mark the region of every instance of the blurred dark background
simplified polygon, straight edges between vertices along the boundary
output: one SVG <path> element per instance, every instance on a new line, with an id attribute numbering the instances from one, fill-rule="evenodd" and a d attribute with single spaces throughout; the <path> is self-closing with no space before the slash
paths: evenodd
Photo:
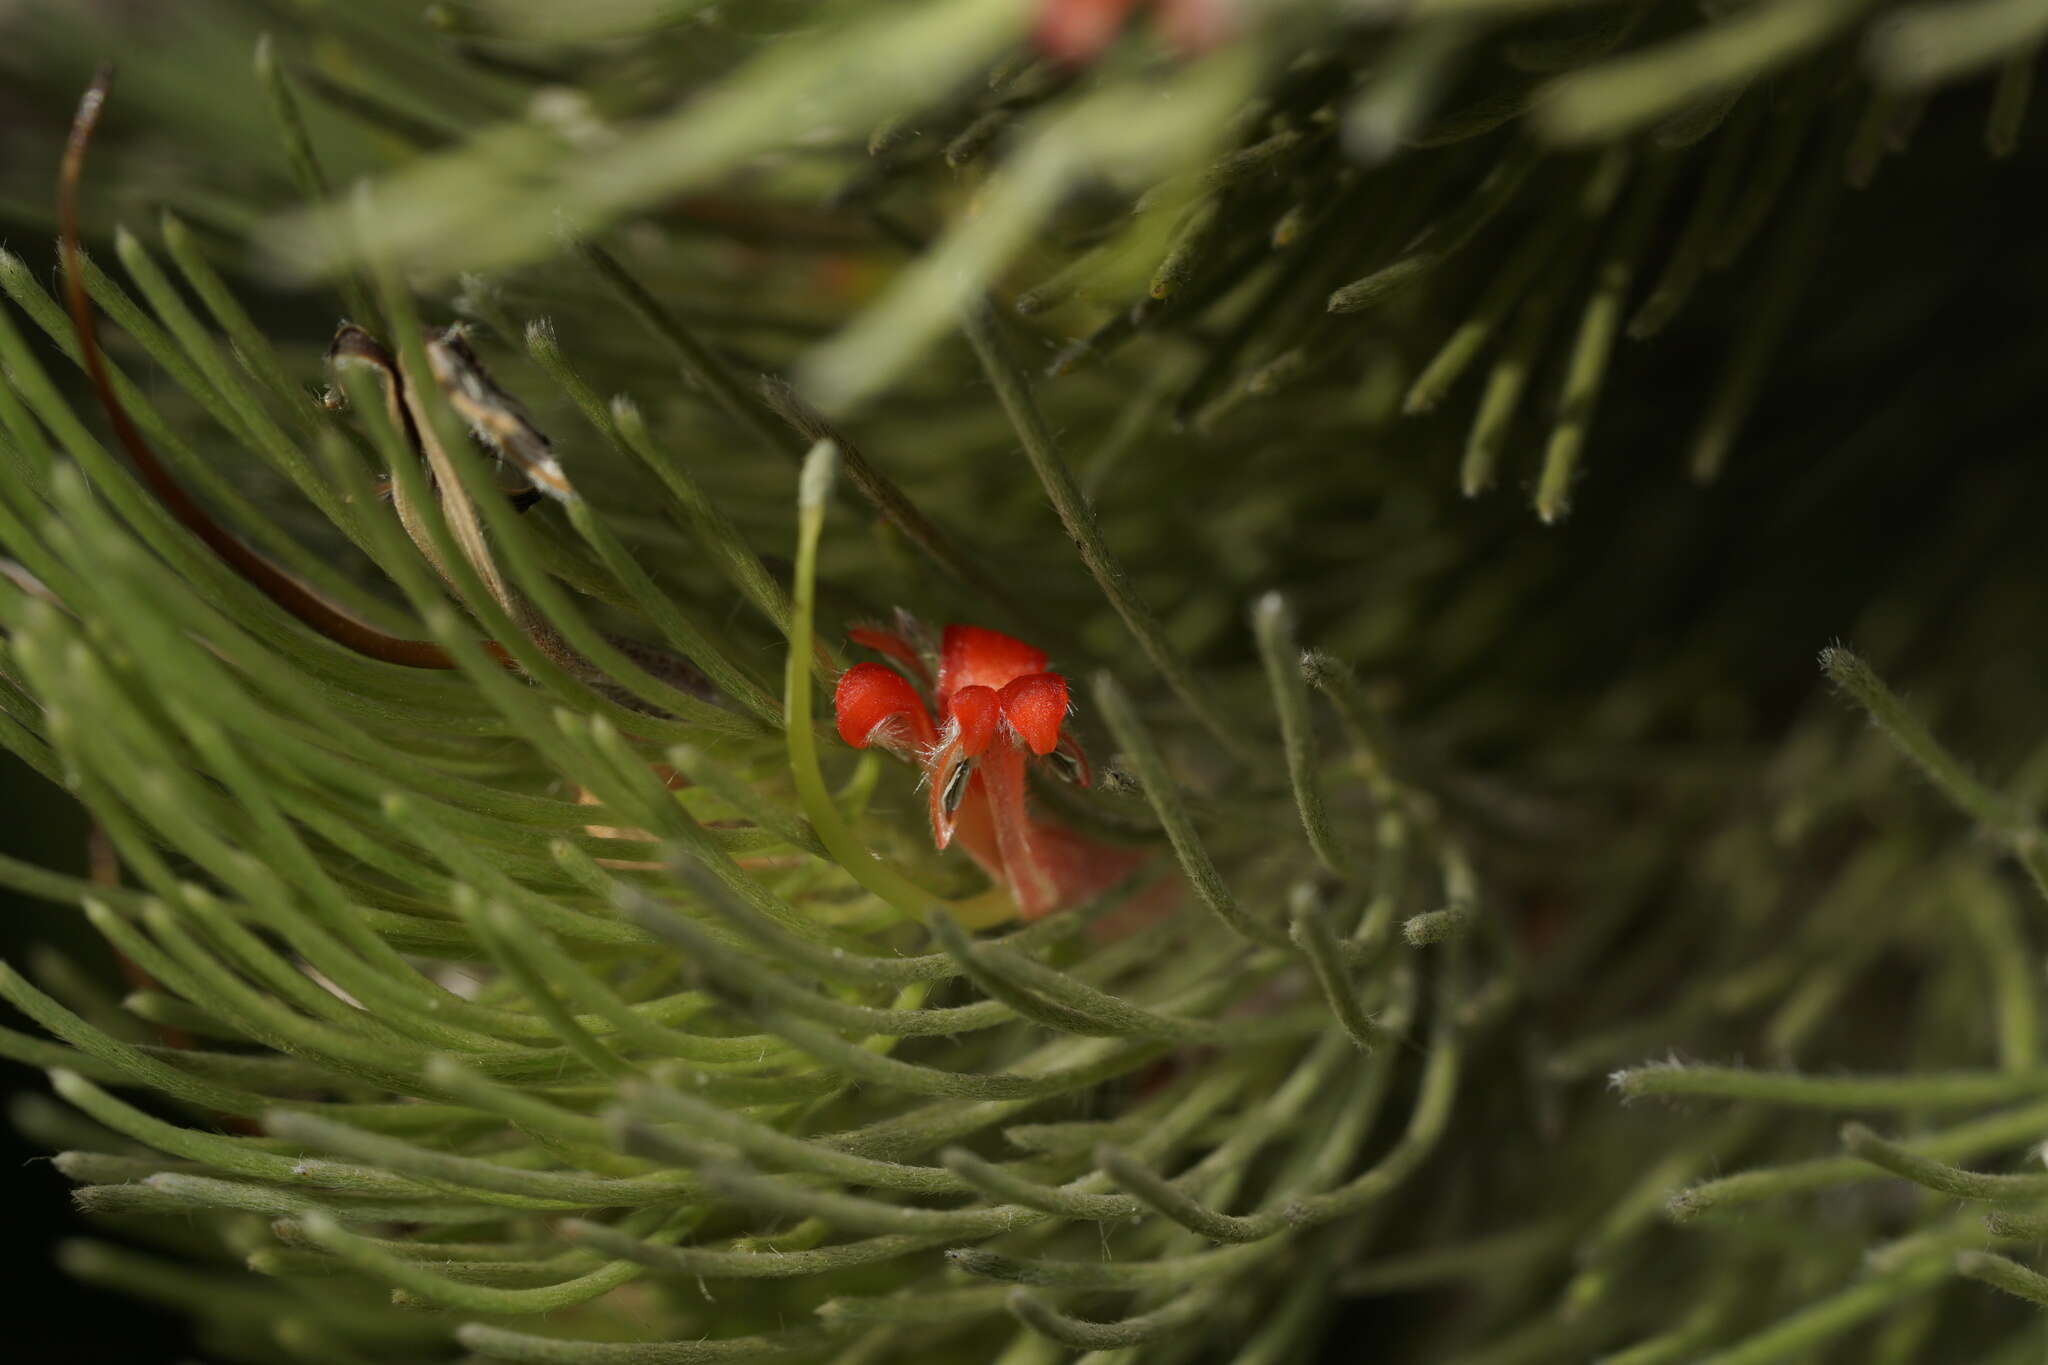
<path id="1" fill-rule="evenodd" d="M 68 1181 L 49 1163 L 49 1152 L 35 1149 L 9 1121 L 0 1123 L 0 1170 L 8 1171 L 3 1194 L 16 1262 L 7 1267 L 1 1301 L 8 1310 L 5 1357 L 22 1365 L 166 1365 L 190 1356 L 190 1335 L 184 1321 L 170 1311 L 79 1283 L 56 1265 L 57 1244 L 82 1230 L 71 1210 Z M 67 796 L 13 757 L 0 754 L 0 854 L 82 876 L 86 861 L 87 821 Z M 0 959 L 28 965 L 36 953 L 58 952 L 110 982 L 119 976 L 109 951 L 72 908 L 47 905 L 0 889 Z M 0 1063 L 0 1085 L 9 1111 L 28 1097 L 49 1094 L 40 1074 L 11 1062 Z M 36 1034 L 37 1027 L 0 1003 L 0 1026 Z"/>

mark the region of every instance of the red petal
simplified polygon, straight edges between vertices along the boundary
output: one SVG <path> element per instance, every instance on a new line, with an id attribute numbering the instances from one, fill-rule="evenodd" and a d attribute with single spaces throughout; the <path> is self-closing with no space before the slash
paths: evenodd
<path id="1" fill-rule="evenodd" d="M 847 632 L 849 641 L 884 655 L 901 665 L 906 672 L 929 687 L 931 680 L 927 666 L 914 647 L 899 634 L 876 627 L 852 627 Z"/>
<path id="2" fill-rule="evenodd" d="M 1060 730 L 1068 708 L 1068 689 L 1064 677 L 1057 673 L 1039 672 L 1014 679 L 1000 690 L 1000 699 L 1003 716 L 1013 730 L 1034 753 L 1043 756 L 1053 751 L 1060 743 Z"/>
<path id="3" fill-rule="evenodd" d="M 976 780 L 983 785 L 1008 888 L 1025 918 L 1039 918 L 1060 904 L 1059 887 L 1038 843 L 1039 828 L 1031 818 L 1026 803 L 1024 757 L 1014 746 L 1002 745 L 992 750 L 982 761 Z"/>
<path id="4" fill-rule="evenodd" d="M 984 686 L 970 685 L 955 691 L 944 705 L 945 714 L 951 720 L 958 723 L 961 748 L 970 757 L 984 753 L 995 736 L 1002 706 L 998 693 Z"/>
<path id="5" fill-rule="evenodd" d="M 890 668 L 877 663 L 865 662 L 852 666 L 840 679 L 835 690 L 834 705 L 839 735 L 850 746 L 864 749 L 879 738 L 887 745 L 890 733 L 886 728 L 893 719 L 902 718 L 909 738 L 926 747 L 936 742 L 936 731 L 920 697 L 907 680 Z"/>
<path id="6" fill-rule="evenodd" d="M 1183 53 L 1201 53 L 1217 47 L 1235 35 L 1240 22 L 1239 5 L 1227 0 L 1165 0 L 1158 25 L 1169 43 Z"/>
<path id="7" fill-rule="evenodd" d="M 965 850 L 993 881 L 1007 889 L 1008 883 L 996 837 L 985 784 L 978 773 L 972 779 L 961 805 L 955 813 L 947 832 L 950 843 Z"/>
<path id="8" fill-rule="evenodd" d="M 1036 822 L 1033 827 L 1033 846 L 1040 869 L 1053 885 L 1053 896 L 1027 902 L 1023 896 L 1018 896 L 1020 910 L 1026 919 L 1035 919 L 1053 911 L 1088 901 L 1122 881 L 1146 859 L 1143 850 L 1097 843 L 1064 827 Z M 1137 924 L 1147 923 L 1147 900 L 1157 905 L 1157 898 L 1149 896 L 1131 904 L 1130 910 L 1118 912 L 1117 918 L 1133 915 Z M 1160 884 L 1171 889 L 1172 881 Z"/>
<path id="9" fill-rule="evenodd" d="M 974 684 L 998 690 L 1020 676 L 1044 672 L 1049 661 L 1043 651 L 1000 632 L 969 625 L 949 625 L 944 629 L 937 694 L 942 704 L 957 689 Z"/>
<path id="10" fill-rule="evenodd" d="M 1036 40 L 1047 54 L 1062 61 L 1077 62 L 1095 57 L 1114 40 L 1137 0 L 1042 0 L 1036 25 Z"/>
<path id="11" fill-rule="evenodd" d="M 947 726 L 939 744 L 930 751 L 926 769 L 930 784 L 930 818 L 936 846 L 942 850 L 951 843 L 960 806 L 980 798 L 981 777 L 974 772 L 976 761 L 988 748 L 996 733 L 1001 709 L 996 693 L 985 687 L 971 686 L 960 689 L 942 707 Z M 959 781 L 973 784 L 957 793 L 953 811 L 946 808 L 947 798 Z"/>

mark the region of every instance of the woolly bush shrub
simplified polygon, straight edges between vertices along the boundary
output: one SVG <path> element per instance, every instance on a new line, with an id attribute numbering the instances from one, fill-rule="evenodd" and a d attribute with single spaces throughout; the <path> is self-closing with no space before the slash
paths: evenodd
<path id="1" fill-rule="evenodd" d="M 189 1314 L 208 1359 L 259 1362 L 1457 1362 L 2036 1361 L 2048 1098 L 2042 1043 L 2042 742 L 2037 328 L 2048 293 L 2026 189 L 2045 168 L 2026 119 L 2041 0 L 1193 2 L 531 0 L 212 2 L 0 11 L 13 108 L 0 202 L 17 253 L 0 257 L 0 741 L 94 823 L 91 875 L 62 850 L 0 863 L 0 881 L 105 939 L 105 955 L 43 947 L 0 971 L 0 1053 L 50 1075 L 12 1119 L 79 1187 L 69 1272 Z M 997 790 L 1016 728 L 971 771 L 842 741 L 832 689 L 894 613 L 1011 634 L 1050 655 L 1092 783 L 1032 765 L 1025 818 Z M 56 265 L 57 160 L 71 108 L 101 56 L 122 62 L 78 178 L 84 258 Z M 1054 846 L 1105 873 L 1027 922 L 1011 893 Z M 926 807 L 985 798 L 1004 842 L 938 851 Z M 76 282 L 108 359 L 103 387 L 64 297 Z"/>

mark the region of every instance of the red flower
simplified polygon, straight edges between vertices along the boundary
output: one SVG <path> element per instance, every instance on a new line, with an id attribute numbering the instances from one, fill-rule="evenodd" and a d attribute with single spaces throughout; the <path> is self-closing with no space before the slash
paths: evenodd
<path id="1" fill-rule="evenodd" d="M 1082 63 L 1098 57 L 1114 40 L 1144 0 L 1041 0 L 1036 25 L 1035 42 L 1049 56 L 1061 62 Z M 1171 45 L 1184 52 L 1198 52 L 1214 47 L 1232 34 L 1235 16 L 1233 0 L 1158 0 L 1158 28 Z"/>
<path id="2" fill-rule="evenodd" d="M 1069 707 L 1067 680 L 1049 669 L 1044 652 L 998 631 L 953 624 L 944 629 L 935 675 L 924 654 L 900 633 L 857 627 L 849 638 L 887 657 L 903 671 L 873 661 L 857 664 L 840 677 L 833 700 L 841 739 L 857 748 L 880 745 L 918 764 L 929 783 L 929 814 L 935 845 L 944 850 L 957 840 L 997 882 L 1009 890 L 1024 917 L 1036 918 L 1099 893 L 1123 878 L 1142 858 L 1135 851 L 1102 845 L 1031 814 L 1027 798 L 1027 761 L 1048 761 L 1061 776 L 1086 787 L 1092 778 L 1083 752 L 1062 727 Z M 931 691 L 930 710 L 912 678 Z"/>

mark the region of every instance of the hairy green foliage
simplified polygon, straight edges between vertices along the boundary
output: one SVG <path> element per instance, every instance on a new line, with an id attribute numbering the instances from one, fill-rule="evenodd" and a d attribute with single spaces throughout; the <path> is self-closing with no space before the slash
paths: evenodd
<path id="1" fill-rule="evenodd" d="M 1772 385 L 1821 390 L 1873 367 L 1834 341 L 1792 345 L 1809 286 L 1834 310 L 1812 332 L 1899 326 L 1920 278 L 1864 250 L 1868 279 L 1822 289 L 1845 194 L 1904 146 L 1935 83 L 1995 72 L 1985 105 L 1992 153 L 2015 151 L 2044 10 L 2037 3 L 1565 7 L 1527 0 L 1242 5 L 1232 40 L 1178 53 L 1140 26 L 1090 64 L 1049 62 L 1021 0 L 761 5 L 232 3 L 188 26 L 116 6 L 44 13 L 45 70 L 22 74 L 56 108 L 111 38 L 160 37 L 121 77 L 86 202 L 121 273 L 89 263 L 116 391 L 174 475 L 279 565 L 379 631 L 433 643 L 452 666 L 408 669 L 342 647 L 285 614 L 154 501 L 99 432 L 63 308 L 27 260 L 0 256 L 0 742 L 89 811 L 104 843 L 91 879 L 0 860 L 0 881 L 75 912 L 136 972 L 127 996 L 45 951 L 0 974 L 0 1055 L 47 1071 L 61 1105 L 17 1106 L 97 1229 L 65 1248 L 73 1273 L 177 1305 L 213 1356 L 252 1361 L 1293 1361 L 1364 1325 L 1378 1356 L 1458 1362 L 2033 1359 L 2048 1282 L 2022 1259 L 2048 1187 L 2013 1159 L 2048 1133 L 2038 941 L 2048 765 L 2038 751 L 1980 778 L 1936 734 L 1986 747 L 1977 661 L 2004 662 L 2030 602 L 1967 557 L 1991 545 L 2023 586 L 2038 480 L 1998 467 L 1893 533 L 1884 508 L 1885 440 L 1962 442 L 1954 368 L 1890 393 L 1868 435 L 1781 422 L 1743 438 Z M 845 627 L 901 606 L 1045 646 L 1074 680 L 1100 781 L 1040 790 L 1053 818 L 1146 859 L 1125 886 L 1033 924 L 929 843 L 912 772 L 853 751 L 823 714 Z M 428 327 L 457 319 L 553 443 L 571 491 L 521 510 L 431 384 L 395 421 L 375 375 L 318 358 L 336 301 L 426 375 Z M 1906 701 L 1840 648 L 1822 660 L 1850 703 L 1769 690 L 1805 629 L 1842 630 L 1933 696 Z M 2024 343 L 1987 341 L 1972 413 L 2029 382 Z M 1631 341 L 1695 336 L 1683 382 L 1620 370 Z M 1830 555 L 1860 576 L 1836 591 L 1800 557 L 1824 506 Z M 1525 480 L 1552 530 L 1479 492 Z M 46 189 L 9 182 L 5 209 L 40 225 Z M 1726 475 L 1759 510 L 1674 487 Z"/>

